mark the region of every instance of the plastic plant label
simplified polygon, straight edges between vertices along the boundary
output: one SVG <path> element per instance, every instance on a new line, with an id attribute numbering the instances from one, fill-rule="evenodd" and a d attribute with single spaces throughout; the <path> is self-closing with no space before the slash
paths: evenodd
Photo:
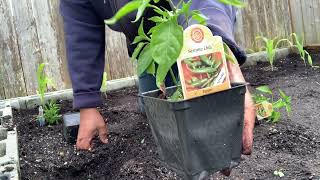
<path id="1" fill-rule="evenodd" d="M 261 103 L 254 105 L 256 106 L 257 118 L 259 120 L 265 119 L 269 118 L 272 114 L 273 110 L 273 107 L 271 103 L 267 102 L 261 102 Z"/>
<path id="2" fill-rule="evenodd" d="M 221 91 L 231 88 L 228 72 L 224 50 L 222 38 L 219 36 L 213 36 L 211 30 L 205 26 L 196 24 L 189 27 L 184 31 L 184 42 L 182 50 L 177 62 L 179 70 L 179 74 L 183 91 L 184 97 L 186 99 L 190 99 L 196 97 Z"/>

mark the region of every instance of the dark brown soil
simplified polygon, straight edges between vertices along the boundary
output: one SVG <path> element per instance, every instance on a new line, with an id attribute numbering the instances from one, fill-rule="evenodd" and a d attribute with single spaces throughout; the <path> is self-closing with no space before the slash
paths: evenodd
<path id="1" fill-rule="evenodd" d="M 74 146 L 63 142 L 62 125 L 40 128 L 35 121 L 38 110 L 28 110 L 14 111 L 15 122 L 18 128 L 21 171 L 22 179 L 108 179 L 112 180 L 161 179 L 166 180 L 181 179 L 180 177 L 160 164 L 153 139 L 146 118 L 139 114 L 137 100 L 137 89 L 127 89 L 109 93 L 104 108 L 100 109 L 104 117 L 108 119 L 109 139 L 110 143 L 106 145 L 101 144 L 96 139 L 93 153 L 75 151 Z M 302 61 L 293 56 L 276 63 L 277 70 L 272 73 L 265 62 L 255 67 L 244 68 L 244 72 L 248 81 L 254 86 L 267 84 L 274 90 L 280 88 L 292 97 L 293 107 L 293 114 L 289 117 L 283 116 L 279 124 L 272 124 L 262 121 L 255 127 L 254 151 L 251 156 L 246 156 L 240 166 L 233 170 L 231 176 L 227 178 L 219 174 L 212 175 L 211 179 L 278 179 L 272 174 L 276 170 L 280 170 L 286 175 L 281 179 L 320 179 L 320 116 L 318 112 L 320 105 L 320 70 L 312 70 L 304 66 Z M 71 112 L 71 102 L 62 102 L 62 113 Z M 319 56 L 315 56 L 315 61 L 320 62 Z"/>

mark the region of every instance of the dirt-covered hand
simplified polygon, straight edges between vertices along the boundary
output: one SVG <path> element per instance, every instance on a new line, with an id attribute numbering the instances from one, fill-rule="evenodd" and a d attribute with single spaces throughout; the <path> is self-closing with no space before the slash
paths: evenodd
<path id="1" fill-rule="evenodd" d="M 96 108 L 88 108 L 86 109 L 81 109 L 80 112 L 80 125 L 76 145 L 77 149 L 82 150 L 87 150 L 91 151 L 92 149 L 92 140 L 97 133 L 98 133 L 100 139 L 102 143 L 108 143 L 107 134 L 107 129 L 106 124 L 103 118 Z"/>
<path id="2" fill-rule="evenodd" d="M 254 103 L 252 99 L 251 95 L 247 87 L 247 91 L 245 95 L 245 99 L 244 120 L 244 124 L 242 140 L 242 154 L 246 155 L 250 155 L 252 151 L 253 139 L 253 132 L 255 121 L 256 113 Z M 235 64 L 230 61 L 227 62 L 228 66 L 230 81 L 233 82 L 239 83 L 243 82 L 246 82 L 240 68 L 238 64 Z M 230 50 L 229 54 L 233 56 L 232 52 Z"/>

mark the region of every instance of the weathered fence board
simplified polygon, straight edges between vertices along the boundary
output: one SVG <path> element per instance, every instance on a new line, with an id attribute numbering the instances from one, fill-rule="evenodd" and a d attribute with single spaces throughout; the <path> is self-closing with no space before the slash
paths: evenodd
<path id="1" fill-rule="evenodd" d="M 291 16 L 292 26 L 293 32 L 296 32 L 299 36 L 303 36 L 305 40 L 305 43 L 309 45 L 316 44 L 320 45 L 320 1 L 318 0 L 289 0 L 290 4 L 291 12 Z"/>
<path id="2" fill-rule="evenodd" d="M 63 89 L 71 87 L 67 67 L 62 19 L 59 14 L 59 0 L 0 0 L 0 20 L 1 24 L 0 33 L 0 98 L 7 98 L 35 94 L 37 86 L 36 77 L 37 66 L 42 62 L 46 62 L 50 64 L 46 69 L 46 73 L 54 80 L 56 89 Z M 320 44 L 320 0 L 245 0 L 249 5 L 245 8 L 240 10 L 237 19 L 237 25 L 235 29 L 235 33 L 236 41 L 244 48 L 250 48 L 257 49 L 262 43 L 256 43 L 256 36 L 262 35 L 269 38 L 278 37 L 288 37 L 292 32 L 296 32 L 299 36 L 304 36 L 306 45 L 315 44 Z M 129 59 L 126 46 L 126 40 L 123 34 L 112 31 L 106 27 L 106 64 L 105 68 L 108 75 L 108 79 L 116 79 L 134 75 L 135 70 L 135 66 Z"/>
<path id="3" fill-rule="evenodd" d="M 134 75 L 134 70 L 135 70 L 134 66 L 130 60 L 129 60 L 125 36 L 122 34 L 117 32 L 113 32 L 112 30 L 107 27 L 106 28 L 106 70 L 108 71 L 109 79 L 116 79 L 130 76 Z"/>
<path id="4" fill-rule="evenodd" d="M 15 1 L 12 1 L 13 15 L 13 22 L 16 32 L 17 38 L 17 42 L 19 49 L 21 62 L 23 69 L 24 77 L 26 85 L 27 93 L 30 94 L 35 94 L 37 86 L 36 75 L 37 65 L 42 62 L 41 53 L 41 48 L 39 43 L 38 34 L 39 33 L 36 28 L 36 24 L 35 20 L 33 16 L 33 11 L 31 3 L 29 0 L 20 0 L 19 2 Z"/>
<path id="5" fill-rule="evenodd" d="M 291 28 L 290 11 L 288 1 L 284 0 L 268 0 L 270 1 L 262 0 L 246 0 L 248 6 L 240 11 L 237 17 L 237 24 L 235 32 L 237 42 L 244 48 L 258 48 L 261 44 L 256 41 L 256 36 L 264 36 L 269 38 L 280 37 L 287 37 L 292 32 Z"/>
<path id="6" fill-rule="evenodd" d="M 7 97 L 12 97 L 24 95 L 26 94 L 25 84 L 24 81 L 23 70 L 21 66 L 21 62 L 19 54 L 19 49 L 17 45 L 17 41 L 12 22 L 12 18 L 10 8 L 10 2 L 7 0 L 0 0 L 0 20 L 1 24 L 0 31 L 0 43 L 1 41 L 0 48 L 0 99 Z"/>
<path id="7" fill-rule="evenodd" d="M 53 20 L 52 15 L 52 10 L 49 3 L 51 1 L 43 0 L 32 0 L 31 2 L 33 14 L 33 17 L 35 21 L 39 43 L 39 49 L 41 53 L 41 57 L 43 61 L 48 64 L 45 69 L 46 74 L 53 80 L 54 86 L 57 90 L 65 89 L 65 85 L 62 79 L 61 71 L 60 67 L 62 66 L 62 60 L 59 56 L 58 50 L 58 39 L 57 34 L 54 28 Z"/>

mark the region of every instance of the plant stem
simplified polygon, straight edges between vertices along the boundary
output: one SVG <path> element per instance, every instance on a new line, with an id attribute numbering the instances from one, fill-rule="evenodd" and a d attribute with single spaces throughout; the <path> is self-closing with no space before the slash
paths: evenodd
<path id="1" fill-rule="evenodd" d="M 177 80 L 173 72 L 172 68 L 170 68 L 170 74 L 173 81 L 175 85 L 179 85 L 178 84 Z"/>
<path id="2" fill-rule="evenodd" d="M 173 11 L 176 12 L 177 10 L 177 8 L 172 1 L 173 0 L 167 0 L 169 3 L 171 7 L 172 9 L 173 7 Z"/>
<path id="3" fill-rule="evenodd" d="M 150 4 L 149 3 L 148 7 L 151 7 L 158 10 L 162 11 L 162 9 L 154 5 Z"/>
<path id="4" fill-rule="evenodd" d="M 183 1 L 184 0 L 180 0 L 178 4 L 177 3 L 177 8 L 179 8 Z"/>

